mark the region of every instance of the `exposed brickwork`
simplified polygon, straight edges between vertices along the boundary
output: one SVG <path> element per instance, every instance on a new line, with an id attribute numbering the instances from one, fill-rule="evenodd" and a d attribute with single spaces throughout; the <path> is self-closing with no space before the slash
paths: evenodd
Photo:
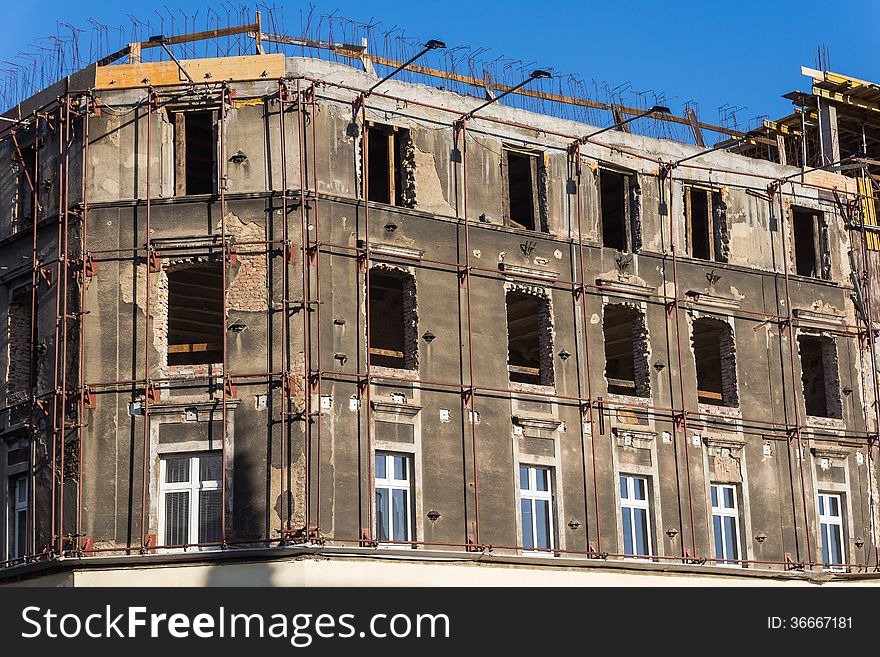
<path id="1" fill-rule="evenodd" d="M 12 297 L 8 309 L 9 333 L 9 364 L 6 385 L 6 391 L 9 403 L 15 403 L 25 399 L 30 388 L 31 366 L 31 294 L 30 287 L 17 290 Z"/>
<path id="2" fill-rule="evenodd" d="M 264 247 L 258 244 L 250 245 L 245 244 L 236 249 L 238 264 L 237 271 L 228 271 L 227 276 L 228 289 L 227 300 L 227 310 L 255 312 L 268 310 L 268 265 Z M 264 227 L 256 223 L 243 221 L 231 212 L 226 217 L 226 233 L 239 242 L 251 242 L 266 240 Z"/>
<path id="3" fill-rule="evenodd" d="M 405 370 L 418 370 L 418 317 L 416 284 L 415 279 L 411 272 L 406 269 L 385 264 L 380 262 L 371 268 L 401 280 L 403 284 L 404 345 L 404 354 Z"/>
<path id="4" fill-rule="evenodd" d="M 539 321 L 541 328 L 540 337 L 540 368 L 541 386 L 553 386 L 555 380 L 553 362 L 554 325 L 550 295 L 547 289 L 539 286 L 509 282 L 505 284 L 505 292 L 519 292 L 537 297 L 540 301 L 539 307 L 540 311 Z"/>
<path id="5" fill-rule="evenodd" d="M 609 309 L 614 309 L 620 313 L 617 321 L 628 321 L 631 329 L 633 364 L 634 369 L 635 397 L 650 397 L 651 391 L 649 367 L 650 349 L 648 333 L 643 312 L 633 304 L 623 303 L 608 304 L 604 307 L 606 328 L 609 322 L 608 314 Z M 608 377 L 607 370 L 604 376 Z"/>

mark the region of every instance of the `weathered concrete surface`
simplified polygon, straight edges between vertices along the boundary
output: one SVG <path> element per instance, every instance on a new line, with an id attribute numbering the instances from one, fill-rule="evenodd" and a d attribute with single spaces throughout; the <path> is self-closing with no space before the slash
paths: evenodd
<path id="1" fill-rule="evenodd" d="M 226 437 L 227 542 L 258 545 L 309 528 L 330 542 L 353 544 L 371 540 L 371 464 L 376 448 L 410 454 L 414 463 L 414 540 L 431 544 L 491 543 L 499 553 L 519 553 L 518 464 L 540 464 L 553 469 L 555 548 L 576 554 L 623 551 L 617 485 L 619 473 L 640 474 L 651 479 L 652 545 L 660 558 L 713 557 L 709 485 L 725 472 L 740 488 L 742 557 L 771 562 L 819 560 L 816 491 L 839 491 L 846 501 L 846 561 L 865 564 L 877 544 L 876 447 L 868 448 L 866 435 L 876 432 L 869 353 L 858 339 L 850 276 L 850 237 L 829 191 L 795 183 L 770 198 L 766 185 L 797 170 L 722 152 L 708 155 L 660 180 L 658 165 L 696 153 L 692 146 L 620 133 L 604 133 L 598 143 L 583 145 L 579 177 L 567 151 L 573 139 L 591 127 L 494 104 L 455 138 L 452 119 L 476 105 L 472 98 L 393 81 L 367 101 L 366 119 L 408 129 L 412 137 L 414 208 L 363 203 L 360 123 L 351 119 L 354 93 L 333 84 L 368 87 L 369 76 L 344 66 L 291 57 L 286 64 L 303 92 L 320 79 L 314 97 L 284 104 L 283 134 L 276 82 L 241 83 L 220 132 L 225 142 L 218 170 L 229 179 L 223 197 L 174 197 L 174 135 L 165 109 L 147 114 L 141 91 L 100 92 L 108 111 L 91 119 L 88 163 L 74 141 L 71 190 L 83 166 L 88 173 L 88 246 L 99 262 L 98 274 L 85 282 L 85 380 L 78 381 L 78 324 L 70 322 L 69 386 L 102 384 L 81 432 L 83 531 L 102 550 L 136 549 L 159 529 L 158 458 L 167 453 L 219 448 Z M 168 366 L 166 268 L 222 257 L 221 230 L 237 256 L 227 268 L 227 321 L 247 328 L 227 335 L 227 372 L 235 385 L 223 418 L 222 365 Z M 416 370 L 374 369 L 369 394 L 356 378 L 366 372 L 365 286 L 357 249 L 369 239 L 371 264 L 405 268 L 414 278 L 418 309 Z M 504 298 L 510 286 L 528 286 L 550 303 L 553 348 L 544 355 L 553 386 L 509 383 Z M 609 395 L 605 378 L 602 318 L 608 304 L 627 304 L 644 317 L 649 398 Z M 698 404 L 690 326 L 702 316 L 722 318 L 735 335 L 737 408 Z M 506 145 L 540 152 L 546 177 L 546 232 L 516 230 L 503 224 L 501 156 Z M 796 336 L 802 333 L 834 337 L 841 393 L 842 419 L 806 417 Z M 641 249 L 627 254 L 602 247 L 596 169 L 625 169 L 635 181 Z M 683 188 L 693 183 L 720 189 L 730 236 L 728 263 L 689 258 Z M 809 279 L 791 274 L 790 205 L 821 211 L 828 225 L 830 280 Z M 11 169 L 0 174 L 3 262 L 15 263 L 0 278 L 0 320 L 6 321 L 9 297 L 31 277 L 29 232 L 12 232 Z M 51 423 L 35 430 L 37 494 L 33 550 L 48 544 Z M 38 339 L 49 346 L 38 365 L 38 394 L 53 390 L 56 285 L 38 287 Z M 44 219 L 38 228 L 39 259 L 50 264 L 57 250 L 57 187 L 41 192 Z M 150 124 L 150 238 L 162 268 L 149 274 L 143 248 L 147 242 L 147 120 Z M 144 444 L 144 416 L 129 407 L 143 402 L 145 367 L 158 385 Z M 64 533 L 76 529 L 76 477 L 65 483 Z M 45 130 L 43 177 L 57 170 L 57 140 Z M 852 180 L 827 173 L 815 182 L 851 191 Z M 72 217 L 69 253 L 80 257 L 79 219 Z M 475 385 L 476 424 L 461 393 Z M 216 106 L 218 94 L 211 90 L 198 99 L 200 106 Z M 293 376 L 291 399 L 283 398 L 283 374 Z M 460 271 L 469 263 L 470 289 L 462 286 Z M 687 410 L 686 427 L 667 409 Z M 801 426 L 800 446 L 784 428 Z M 77 308 L 76 279 L 70 274 L 71 302 Z M 0 371 L 7 372 L 8 350 L 0 351 Z M 6 423 L 7 437 L 22 433 Z M 303 253 L 303 234 L 314 248 Z"/>

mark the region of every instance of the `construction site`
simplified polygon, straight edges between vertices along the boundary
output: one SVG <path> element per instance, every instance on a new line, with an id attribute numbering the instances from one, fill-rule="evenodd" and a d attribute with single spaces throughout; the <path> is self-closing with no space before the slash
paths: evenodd
<path id="1" fill-rule="evenodd" d="M 703 121 L 691 105 L 674 113 L 660 97 L 602 98 L 571 76 L 480 58 L 435 40 L 415 41 L 332 16 L 286 31 L 275 10 L 214 18 L 140 23 L 115 36 L 101 24 L 56 42 L 56 50 L 0 81 L 0 342 L 0 585 L 569 585 L 880 585 L 878 321 L 880 245 L 875 206 L 880 180 L 880 86 L 820 68 L 802 68 L 806 91 L 788 92 L 792 114 L 743 128 Z"/>

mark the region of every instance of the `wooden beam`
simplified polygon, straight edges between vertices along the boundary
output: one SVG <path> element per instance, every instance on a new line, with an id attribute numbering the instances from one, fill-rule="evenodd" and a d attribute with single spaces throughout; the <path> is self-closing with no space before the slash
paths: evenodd
<path id="1" fill-rule="evenodd" d="M 164 44 L 167 46 L 201 40 L 216 38 L 251 32 L 256 32 L 259 27 L 257 23 L 214 30 L 198 32 L 170 37 L 164 40 Z M 157 41 L 140 42 L 141 48 L 150 48 L 161 47 L 161 43 Z"/>
<path id="2" fill-rule="evenodd" d="M 284 54 L 268 54 L 231 57 L 182 60 L 181 63 L 197 83 L 206 81 L 215 82 L 234 80 L 279 79 L 285 75 Z M 145 88 L 149 86 L 174 86 L 188 82 L 174 61 L 163 61 L 137 64 L 123 64 L 96 68 L 95 89 Z"/>
<path id="3" fill-rule="evenodd" d="M 814 86 L 813 91 L 817 96 L 839 103 L 849 106 L 858 108 L 874 112 L 880 112 L 880 104 L 864 100 L 858 99 L 850 95 L 828 90 L 822 89 Z"/>
<path id="4" fill-rule="evenodd" d="M 699 122 L 695 113 L 692 108 L 688 106 L 685 110 L 686 115 L 689 121 L 695 141 L 695 144 L 700 147 L 705 148 L 705 142 Z"/>

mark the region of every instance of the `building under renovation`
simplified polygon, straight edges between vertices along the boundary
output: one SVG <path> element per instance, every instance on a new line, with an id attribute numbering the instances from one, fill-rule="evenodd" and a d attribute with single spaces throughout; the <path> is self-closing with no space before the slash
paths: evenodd
<path id="1" fill-rule="evenodd" d="M 613 106 L 549 90 L 543 70 L 506 84 L 429 65 L 444 44 L 433 41 L 395 60 L 366 46 L 270 34 L 258 19 L 251 25 L 137 41 L 24 99 L 3 115 L 0 143 L 0 582 L 15 584 L 635 584 L 824 583 L 879 582 L 877 313 L 880 240 L 874 207 L 880 161 L 880 87 L 845 76 L 804 68 L 810 90 L 791 94 L 793 114 L 746 133 L 654 107 Z M 251 54 L 187 57 L 186 45 L 235 36 Z M 603 119 L 591 125 L 552 107 L 587 108 Z"/>

